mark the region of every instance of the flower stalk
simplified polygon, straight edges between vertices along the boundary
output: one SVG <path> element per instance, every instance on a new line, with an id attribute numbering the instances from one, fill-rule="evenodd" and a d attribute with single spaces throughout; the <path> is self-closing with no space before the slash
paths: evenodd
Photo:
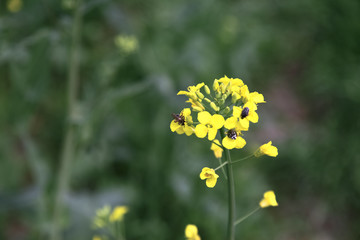
<path id="1" fill-rule="evenodd" d="M 231 159 L 230 152 L 227 148 L 225 151 L 225 162 L 227 162 L 227 169 L 226 167 L 227 172 L 227 176 L 228 202 L 228 217 L 227 234 L 227 238 L 225 239 L 231 240 L 235 240 L 235 224 L 234 226 L 235 216 L 236 207 L 235 200 L 235 189 L 234 180 L 233 169 Z M 225 138 L 225 131 L 223 127 L 220 132 L 222 140 L 223 139 Z"/>

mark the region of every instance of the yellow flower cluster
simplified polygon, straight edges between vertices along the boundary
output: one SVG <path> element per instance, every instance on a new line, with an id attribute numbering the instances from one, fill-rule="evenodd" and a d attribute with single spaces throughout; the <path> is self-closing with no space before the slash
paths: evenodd
<path id="1" fill-rule="evenodd" d="M 187 91 L 179 91 L 177 95 L 184 95 L 188 98 L 187 102 L 191 104 L 190 108 L 185 108 L 178 114 L 172 114 L 173 119 L 170 124 L 170 131 L 189 136 L 193 134 L 199 138 L 207 138 L 212 144 L 210 149 L 213 151 L 216 158 L 221 158 L 224 149 L 241 149 L 247 144 L 243 136 L 243 131 L 249 131 L 250 123 L 257 123 L 259 119 L 257 112 L 259 103 L 265 103 L 263 95 L 257 92 L 250 92 L 248 87 L 240 78 L 229 78 L 225 76 L 219 79 L 215 79 L 212 85 L 212 90 L 204 83 L 200 83 L 194 86 L 189 86 Z M 200 176 L 201 179 L 206 180 L 207 187 L 214 187 L 218 176 L 213 169 L 204 168 Z M 273 157 L 277 155 L 277 151 L 276 147 L 267 145 L 262 147 L 256 152 L 255 156 L 261 156 L 265 154 Z M 214 171 L 215 176 L 209 172 L 210 170 Z"/>

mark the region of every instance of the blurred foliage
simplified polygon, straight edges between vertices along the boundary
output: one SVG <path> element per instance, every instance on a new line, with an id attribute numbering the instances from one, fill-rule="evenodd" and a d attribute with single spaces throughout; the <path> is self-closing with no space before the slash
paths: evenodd
<path id="1" fill-rule="evenodd" d="M 184 229 L 187 223 L 197 224 L 202 239 L 224 239 L 226 220 L 226 191 L 221 174 L 216 189 L 208 190 L 198 176 L 203 166 L 217 166 L 217 161 L 209 150 L 210 143 L 173 134 L 169 131 L 170 113 L 180 111 L 185 98 L 176 95 L 177 91 L 199 82 L 208 83 L 224 75 L 241 78 L 249 85 L 251 90 L 263 93 L 267 102 L 259 108 L 260 122 L 245 135 L 248 145 L 245 149 L 249 153 L 270 139 L 279 149 L 280 155 L 277 159 L 264 158 L 246 162 L 236 167 L 237 216 L 243 216 L 256 206 L 265 190 L 272 189 L 278 194 L 279 207 L 263 210 L 238 226 L 238 239 L 359 239 L 360 235 L 358 213 L 360 209 L 360 160 L 358 155 L 360 120 L 360 46 L 359 1 L 347 0 L 259 1 L 200 1 L 130 0 L 124 1 L 92 0 L 83 2 L 82 7 L 80 85 L 74 118 L 76 126 L 76 153 L 72 161 L 70 192 L 64 196 L 67 210 L 62 217 L 62 226 L 65 239 L 90 239 L 94 232 L 91 228 L 91 222 L 96 210 L 106 204 L 130 206 L 125 219 L 127 239 L 183 239 Z M 67 84 L 73 15 L 75 4 L 72 0 L 54 1 L 23 1 L 19 11 L 10 11 L 7 0 L 0 3 L 0 239 L 47 239 L 52 215 L 55 189 L 67 120 Z M 116 36 L 132 36 L 136 38 L 137 48 L 125 53 L 115 42 Z M 234 154 L 235 158 L 247 155 L 239 151 Z"/>

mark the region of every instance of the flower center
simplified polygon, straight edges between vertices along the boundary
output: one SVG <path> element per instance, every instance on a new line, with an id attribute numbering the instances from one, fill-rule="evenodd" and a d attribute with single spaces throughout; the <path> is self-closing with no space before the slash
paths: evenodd
<path id="1" fill-rule="evenodd" d="M 236 140 L 237 136 L 237 134 L 235 130 L 233 129 L 232 129 L 228 131 L 227 134 L 228 137 L 234 140 Z"/>
<path id="2" fill-rule="evenodd" d="M 184 127 L 185 123 L 185 118 L 182 114 L 178 115 L 180 114 L 176 114 L 172 113 L 172 116 L 176 123 L 180 124 L 178 125 L 183 125 Z"/>
<path id="3" fill-rule="evenodd" d="M 250 108 L 246 107 L 242 110 L 241 115 L 241 119 L 242 119 L 248 116 L 249 114 L 249 109 Z"/>

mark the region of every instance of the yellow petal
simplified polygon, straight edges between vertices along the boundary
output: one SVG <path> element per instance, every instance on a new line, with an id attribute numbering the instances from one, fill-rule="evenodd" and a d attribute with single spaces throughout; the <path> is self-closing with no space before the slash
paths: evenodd
<path id="1" fill-rule="evenodd" d="M 233 149 L 236 145 L 236 141 L 226 136 L 222 141 L 222 144 L 225 148 L 229 149 Z"/>
<path id="2" fill-rule="evenodd" d="M 210 188 L 212 188 L 216 185 L 217 179 L 218 178 L 213 177 L 212 178 L 208 178 L 206 181 L 206 186 Z"/>
<path id="3" fill-rule="evenodd" d="M 211 119 L 211 115 L 210 113 L 206 111 L 201 111 L 203 112 L 199 112 L 198 115 L 198 121 L 203 124 L 205 125 L 210 123 Z"/>
<path id="4" fill-rule="evenodd" d="M 242 110 L 242 108 L 240 107 L 234 106 L 233 109 L 233 116 L 237 118 L 239 118 L 241 114 Z"/>
<path id="5" fill-rule="evenodd" d="M 239 149 L 243 148 L 246 144 L 246 142 L 242 137 L 238 136 L 236 140 L 236 148 Z"/>
<path id="6" fill-rule="evenodd" d="M 220 142 L 216 139 L 215 138 L 214 143 L 213 142 L 210 149 L 213 151 L 216 158 L 221 158 L 222 156 L 223 151 L 222 147 L 218 146 L 219 145 L 220 145 Z M 214 144 L 217 143 L 218 145 Z"/>
<path id="7" fill-rule="evenodd" d="M 179 95 L 184 95 L 188 96 L 189 92 L 185 91 L 180 91 L 176 94 Z"/>
<path id="8" fill-rule="evenodd" d="M 251 111 L 250 113 L 249 111 L 249 114 L 246 118 L 250 121 L 254 123 L 257 123 L 259 118 L 257 113 L 255 111 Z"/>
<path id="9" fill-rule="evenodd" d="M 200 173 L 200 178 L 201 180 L 205 180 L 207 177 L 208 170 L 209 172 L 211 169 L 207 167 L 205 167 L 201 170 L 203 171 Z"/>
<path id="10" fill-rule="evenodd" d="M 223 127 L 225 120 L 223 116 L 218 114 L 213 114 L 215 115 L 211 116 L 210 124 L 216 129 L 221 129 L 219 128 Z"/>
<path id="11" fill-rule="evenodd" d="M 180 135 L 183 134 L 184 134 L 184 129 L 185 128 L 181 127 L 177 129 L 176 132 L 176 133 Z"/>
<path id="12" fill-rule="evenodd" d="M 179 128 L 182 126 L 178 123 L 174 121 L 176 120 L 172 120 L 171 125 L 170 123 L 170 128 L 172 132 L 174 132 Z"/>
<path id="13" fill-rule="evenodd" d="M 215 139 L 217 133 L 217 129 L 213 128 L 208 128 L 208 140 L 212 141 L 213 140 Z"/>
<path id="14" fill-rule="evenodd" d="M 242 129 L 248 129 L 249 127 L 249 120 L 247 118 L 241 119 L 240 117 L 239 122 Z"/>
<path id="15" fill-rule="evenodd" d="M 201 124 L 198 124 L 195 129 L 195 133 L 198 138 L 203 138 L 207 135 L 208 129 L 205 125 Z"/>
<path id="16" fill-rule="evenodd" d="M 265 103 L 264 98 L 265 97 L 261 94 L 257 92 L 252 92 L 251 94 L 250 92 L 250 97 L 253 102 L 258 103 Z"/>
<path id="17" fill-rule="evenodd" d="M 181 112 L 184 117 L 186 117 L 190 115 L 191 113 L 191 112 L 190 108 L 186 108 L 181 111 L 183 112 Z"/>
<path id="18" fill-rule="evenodd" d="M 194 129 L 186 124 L 185 125 L 183 128 L 184 131 L 187 136 L 189 136 L 193 134 L 194 133 Z"/>
<path id="19" fill-rule="evenodd" d="M 231 118 L 226 119 L 225 124 L 224 123 L 225 128 L 230 129 L 236 128 L 235 127 L 237 122 L 237 118 L 233 117 L 229 117 Z"/>

